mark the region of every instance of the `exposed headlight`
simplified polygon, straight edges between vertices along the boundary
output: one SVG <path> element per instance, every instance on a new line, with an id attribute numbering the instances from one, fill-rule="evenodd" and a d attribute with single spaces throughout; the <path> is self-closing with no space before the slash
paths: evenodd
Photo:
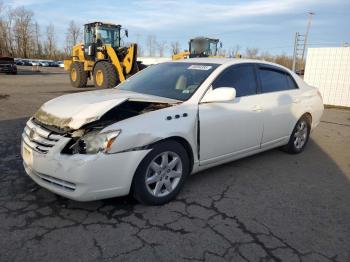
<path id="1" fill-rule="evenodd" d="M 79 139 L 77 142 L 79 146 L 79 153 L 94 154 L 101 152 L 108 153 L 110 150 L 113 143 L 118 136 L 121 132 L 121 130 L 117 130 L 115 131 L 111 131 L 100 133 L 100 131 L 93 131 L 88 133 Z"/>

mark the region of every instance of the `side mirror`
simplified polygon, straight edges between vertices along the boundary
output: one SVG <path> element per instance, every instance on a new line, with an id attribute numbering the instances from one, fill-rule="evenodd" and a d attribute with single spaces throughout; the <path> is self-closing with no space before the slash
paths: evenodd
<path id="1" fill-rule="evenodd" d="M 128 37 L 128 31 L 129 30 L 125 29 L 125 36 Z"/>
<path id="2" fill-rule="evenodd" d="M 207 92 L 204 96 L 201 101 L 201 103 L 206 103 L 221 102 L 225 102 L 234 100 L 236 96 L 236 89 L 231 87 L 219 87 Z"/>

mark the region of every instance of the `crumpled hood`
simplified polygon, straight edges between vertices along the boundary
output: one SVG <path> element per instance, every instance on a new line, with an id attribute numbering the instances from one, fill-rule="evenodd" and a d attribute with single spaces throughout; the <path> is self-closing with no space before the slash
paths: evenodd
<path id="1" fill-rule="evenodd" d="M 42 105 L 42 107 L 35 113 L 34 117 L 44 124 L 51 125 L 61 128 L 77 129 L 86 124 L 97 120 L 107 112 L 116 106 L 128 100 L 135 101 L 157 102 L 162 103 L 175 103 L 180 101 L 167 98 L 150 95 L 115 89 L 107 89 L 105 90 L 101 90 L 64 95 L 51 100 Z"/>

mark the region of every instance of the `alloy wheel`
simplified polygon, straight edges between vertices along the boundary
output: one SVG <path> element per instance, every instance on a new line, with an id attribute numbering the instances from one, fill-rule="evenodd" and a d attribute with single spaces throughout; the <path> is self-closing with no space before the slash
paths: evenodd
<path id="1" fill-rule="evenodd" d="M 308 128 L 307 123 L 303 120 L 298 123 L 296 131 L 294 135 L 294 141 L 293 141 L 295 148 L 299 150 L 302 149 L 306 142 L 308 134 Z"/>
<path id="2" fill-rule="evenodd" d="M 183 174 L 183 165 L 181 159 L 177 153 L 169 151 L 165 151 L 158 155 L 152 160 L 148 166 L 146 173 L 145 180 L 146 187 L 151 194 L 156 197 L 163 197 L 171 193 L 178 185 Z"/>

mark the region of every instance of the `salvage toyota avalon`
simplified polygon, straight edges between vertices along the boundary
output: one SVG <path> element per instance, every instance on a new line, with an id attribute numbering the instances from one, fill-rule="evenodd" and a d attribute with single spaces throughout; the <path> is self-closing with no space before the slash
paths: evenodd
<path id="1" fill-rule="evenodd" d="M 74 200 L 87 201 L 126 195 L 130 193 L 141 203 L 158 205 L 170 201 L 178 194 L 184 183 L 187 176 L 207 168 L 280 146 L 286 152 L 294 154 L 302 152 L 308 141 L 310 132 L 319 124 L 323 109 L 323 104 L 321 96 L 317 89 L 308 85 L 294 73 L 284 67 L 271 63 L 253 60 L 233 59 L 198 58 L 154 65 L 138 73 L 113 89 L 102 90 L 64 95 L 47 102 L 28 120 L 22 136 L 22 155 L 25 169 L 29 176 L 39 185 L 55 193 Z"/>

